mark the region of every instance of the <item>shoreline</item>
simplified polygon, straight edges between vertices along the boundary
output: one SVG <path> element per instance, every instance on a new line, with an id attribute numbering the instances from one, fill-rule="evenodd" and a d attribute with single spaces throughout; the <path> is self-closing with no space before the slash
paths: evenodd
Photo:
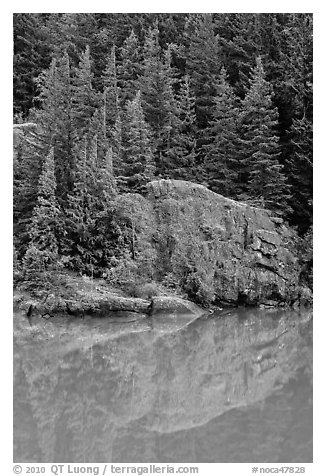
<path id="1" fill-rule="evenodd" d="M 89 278 L 68 273 L 60 276 L 65 280 L 65 284 L 60 284 L 48 289 L 38 286 L 33 289 L 24 282 L 19 283 L 14 289 L 13 296 L 13 304 L 14 312 L 18 311 L 25 312 L 27 318 L 37 315 L 48 319 L 58 314 L 82 318 L 87 315 L 98 317 L 109 318 L 123 316 L 130 313 L 140 318 L 151 317 L 160 314 L 192 314 L 198 316 L 214 313 L 215 311 L 241 307 L 237 305 L 217 302 L 207 308 L 200 306 L 186 297 L 157 283 L 149 283 L 137 286 L 132 294 L 120 287 L 113 287 L 103 280 Z M 253 306 L 245 306 L 259 309 L 288 308 L 298 309 L 302 307 L 307 308 L 312 308 L 312 296 L 303 292 L 297 301 L 290 303 L 265 300 Z"/>

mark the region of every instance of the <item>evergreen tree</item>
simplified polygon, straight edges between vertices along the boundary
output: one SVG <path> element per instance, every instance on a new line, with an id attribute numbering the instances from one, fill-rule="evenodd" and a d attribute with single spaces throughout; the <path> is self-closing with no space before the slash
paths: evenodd
<path id="1" fill-rule="evenodd" d="M 162 106 L 165 116 L 160 132 L 157 137 L 156 157 L 157 171 L 162 177 L 169 178 L 171 171 L 171 166 L 169 156 L 177 144 L 180 139 L 180 135 L 181 131 L 178 125 L 179 121 L 178 116 L 178 104 L 174 92 L 174 83 L 176 82 L 171 64 L 172 59 L 171 58 L 172 47 L 170 45 L 165 52 L 163 66 L 164 66 L 163 73 L 165 77 L 165 89 L 162 90 Z"/>
<path id="2" fill-rule="evenodd" d="M 193 181 L 197 180 L 196 155 L 195 151 L 196 145 L 196 138 L 195 140 L 196 128 L 195 99 L 190 90 L 190 81 L 188 76 L 185 76 L 180 83 L 180 90 L 176 100 L 176 113 L 172 135 L 172 139 L 170 147 L 167 151 L 167 169 L 170 178 Z"/>
<path id="3" fill-rule="evenodd" d="M 163 55 L 159 43 L 159 32 L 157 22 L 152 29 L 150 28 L 145 39 L 144 52 L 144 69 L 143 74 L 139 79 L 139 88 L 142 94 L 142 102 L 144 109 L 145 117 L 153 132 L 153 136 L 152 147 L 155 159 L 157 173 L 163 176 L 167 176 L 166 164 L 165 163 L 166 156 L 171 144 L 171 136 L 174 126 L 176 110 L 176 104 L 173 89 L 174 80 L 171 65 L 171 52 L 170 47 Z"/>
<path id="4" fill-rule="evenodd" d="M 102 20 L 101 14 L 91 13 L 57 13 L 50 14 L 45 26 L 45 33 L 51 46 L 53 56 L 60 57 L 65 49 L 67 51 L 71 60 L 72 67 L 78 67 L 80 60 L 80 54 L 89 46 L 92 53 L 92 68 L 94 73 L 93 84 L 94 88 L 99 91 L 103 91 L 102 73 L 105 68 L 107 56 L 115 41 L 109 30 Z M 107 14 L 108 19 L 114 17 L 114 15 Z"/>
<path id="5" fill-rule="evenodd" d="M 112 212 L 117 194 L 117 187 L 115 179 L 113 175 L 113 157 L 112 148 L 109 146 L 104 160 L 100 161 L 97 154 L 97 138 L 95 137 L 91 142 L 89 152 L 89 163 L 93 171 L 92 180 L 88 185 L 88 189 L 92 199 L 90 210 L 90 219 L 88 222 L 88 229 L 89 239 L 87 244 L 90 254 L 88 266 L 84 267 L 85 271 L 91 272 L 91 275 L 101 275 L 103 271 L 108 267 L 111 259 L 115 252 L 116 244 L 114 241 L 120 233 L 115 228 Z"/>
<path id="6" fill-rule="evenodd" d="M 117 187 L 113 171 L 113 151 L 110 146 L 107 152 L 104 163 L 99 167 L 98 178 L 97 183 L 98 187 L 101 191 L 103 206 L 104 210 L 106 210 L 109 204 L 114 201 L 117 195 Z"/>
<path id="7" fill-rule="evenodd" d="M 123 126 L 121 118 L 121 114 L 119 113 L 114 126 L 112 134 L 112 159 L 114 174 L 117 175 L 121 175 L 123 170 L 122 159 L 123 154 L 122 137 L 122 128 Z M 109 149 L 110 151 L 110 146 Z"/>
<path id="8" fill-rule="evenodd" d="M 128 38 L 126 38 L 120 49 L 120 62 L 117 67 L 118 75 L 118 81 L 121 92 L 121 102 L 123 106 L 128 100 L 132 100 L 135 96 L 137 92 L 137 80 L 142 72 L 141 50 L 138 38 L 132 30 Z"/>
<path id="9" fill-rule="evenodd" d="M 219 38 L 215 30 L 216 28 L 212 14 L 203 13 L 190 16 L 185 28 L 185 33 L 187 40 L 186 67 L 191 78 L 191 82 L 196 98 L 196 114 L 199 129 L 205 129 L 209 122 L 213 108 L 215 93 L 215 87 L 221 67 L 221 59 Z"/>
<path id="10" fill-rule="evenodd" d="M 226 70 L 222 68 L 216 88 L 217 92 L 215 99 L 215 108 L 213 114 L 213 118 L 206 133 L 210 139 L 210 143 L 205 147 L 206 153 L 204 166 L 205 170 L 206 180 L 209 186 L 213 191 L 229 197 L 236 197 L 237 193 L 238 171 L 238 163 L 239 159 L 238 152 L 238 129 L 237 120 L 239 111 L 236 98 L 233 90 L 227 81 Z"/>
<path id="11" fill-rule="evenodd" d="M 295 117 L 300 118 L 305 117 L 312 122 L 313 95 L 312 93 L 313 71 L 312 67 L 313 57 L 313 45 L 312 14 L 291 14 L 283 33 L 285 40 L 285 47 L 282 53 L 285 75 L 285 83 L 288 92 L 293 98 L 295 110 Z"/>
<path id="12" fill-rule="evenodd" d="M 289 179 L 292 189 L 291 206 L 293 210 L 291 221 L 297 225 L 300 233 L 304 234 L 312 224 L 313 218 L 313 134 L 312 123 L 306 118 L 300 119 L 295 119 L 290 131 L 291 143 L 291 154 L 288 159 L 287 166 L 290 172 Z"/>
<path id="13" fill-rule="evenodd" d="M 79 46 L 77 16 L 73 13 L 54 13 L 49 15 L 45 27 L 45 33 L 48 38 L 51 45 L 52 55 L 55 58 L 60 58 L 66 51 L 72 60 L 73 66 L 77 66 L 79 59 L 78 54 L 80 50 Z M 81 49 L 85 49 L 85 44 Z"/>
<path id="14" fill-rule="evenodd" d="M 113 46 L 111 50 L 110 56 L 108 57 L 107 64 L 106 68 L 103 74 L 103 78 L 104 90 L 103 97 L 104 107 L 104 128 L 106 137 L 110 141 L 112 141 L 113 129 L 120 113 L 119 100 L 119 90 L 117 84 L 116 63 L 115 46 Z"/>
<path id="15" fill-rule="evenodd" d="M 14 149 L 13 174 L 13 225 L 14 235 L 16 242 L 16 247 L 19 260 L 25 255 L 28 246 L 29 240 L 28 226 L 30 223 L 33 211 L 36 205 L 38 182 L 41 173 L 42 163 L 42 154 L 44 151 L 39 142 L 38 138 L 33 131 L 28 130 L 23 133 L 19 134 L 18 143 L 16 142 Z"/>
<path id="16" fill-rule="evenodd" d="M 14 164 L 14 228 L 17 239 L 17 249 L 20 257 L 25 253 L 29 239 L 27 231 L 37 199 L 38 182 L 44 158 L 48 153 L 49 148 L 54 148 L 56 182 L 57 186 L 56 193 L 60 204 L 64 203 L 67 193 L 72 189 L 73 179 L 73 162 L 71 153 L 72 143 L 71 117 L 71 103 L 70 69 L 68 55 L 66 54 L 61 58 L 53 59 L 50 68 L 46 70 L 37 78 L 39 109 L 31 110 L 30 119 L 36 126 L 32 128 L 24 128 L 24 134 L 20 134 L 20 143 Z"/>
<path id="17" fill-rule="evenodd" d="M 276 129 L 278 122 L 278 113 L 272 102 L 272 87 L 266 80 L 261 58 L 258 56 L 256 66 L 252 73 L 250 81 L 250 87 L 242 104 L 242 110 L 239 117 L 240 121 L 241 133 L 240 143 L 241 147 L 240 180 L 239 184 L 242 189 L 242 199 L 250 199 L 251 203 L 275 210 L 281 210 L 286 211 L 289 198 L 289 189 L 279 161 L 280 150 L 279 145 L 279 140 L 276 134 Z"/>
<path id="18" fill-rule="evenodd" d="M 291 14 L 284 30 L 285 47 L 282 52 L 285 79 L 284 83 L 287 94 L 291 112 L 288 127 L 284 139 L 283 153 L 285 169 L 292 188 L 291 206 L 293 210 L 290 222 L 297 225 L 300 233 L 305 233 L 312 222 L 313 176 L 313 95 L 312 87 L 313 75 L 312 63 L 313 59 L 312 40 L 312 14 Z"/>
<path id="19" fill-rule="evenodd" d="M 262 14 L 250 13 L 230 13 L 226 14 L 214 14 L 214 23 L 219 35 L 220 58 L 227 72 L 230 83 L 235 89 L 236 94 L 243 99 L 249 86 L 249 82 L 251 70 L 255 65 L 255 58 L 262 53 L 261 48 L 261 40 L 260 35 L 261 31 L 259 21 Z"/>
<path id="20" fill-rule="evenodd" d="M 65 254 L 71 257 L 70 264 L 75 270 L 83 271 L 89 268 L 92 263 L 91 248 L 91 228 L 93 224 L 93 188 L 95 184 L 95 179 L 94 175 L 95 171 L 95 159 L 94 155 L 88 153 L 88 146 L 86 136 L 76 144 L 74 150 L 76 167 L 73 192 L 69 195 L 66 210 L 66 225 L 67 233 L 64 248 Z"/>
<path id="21" fill-rule="evenodd" d="M 134 100 L 127 103 L 123 136 L 124 137 L 123 156 L 122 164 L 123 168 L 123 175 L 119 178 L 122 189 L 125 187 L 134 191 L 140 191 L 145 183 L 153 178 L 154 174 L 154 166 L 153 157 L 150 145 L 150 135 L 149 128 L 145 120 L 141 100 L 141 94 L 139 90 Z"/>
<path id="22" fill-rule="evenodd" d="M 81 54 L 81 59 L 78 68 L 76 69 L 73 86 L 72 103 L 72 117 L 74 129 L 79 139 L 82 138 L 88 131 L 89 126 L 97 105 L 98 105 L 98 100 L 97 95 L 92 86 L 93 76 L 91 65 L 90 49 L 87 45 L 85 52 Z"/>
<path id="23" fill-rule="evenodd" d="M 99 163 L 104 160 L 109 145 L 109 141 L 106 135 L 105 126 L 105 120 L 104 105 L 96 108 L 93 115 L 90 120 L 87 132 L 85 133 L 84 137 L 87 138 L 87 143 L 91 144 L 92 140 L 96 139 L 98 159 Z"/>
<path id="24" fill-rule="evenodd" d="M 98 145 L 96 136 L 89 140 L 85 137 L 76 146 L 76 175 L 73 193 L 69 195 L 68 205 L 66 209 L 66 226 L 67 232 L 64 251 L 70 258 L 69 264 L 72 269 L 93 275 L 109 264 L 106 260 L 109 252 L 110 246 L 109 240 L 111 233 L 107 228 L 111 222 L 107 223 L 110 207 L 116 197 L 117 190 L 112 171 L 112 160 L 111 149 L 108 150 L 105 161 L 100 162 L 97 152 Z"/>
<path id="25" fill-rule="evenodd" d="M 40 75 L 38 79 L 39 97 L 41 108 L 34 112 L 34 120 L 39 126 L 38 141 L 39 155 L 44 154 L 44 150 L 49 146 L 55 147 L 55 168 L 58 187 L 57 194 L 60 199 L 65 199 L 67 192 L 71 190 L 73 181 L 72 174 L 73 165 L 72 160 L 72 134 L 71 101 L 72 91 L 69 56 L 65 51 L 63 58 L 53 59 L 50 68 Z"/>
<path id="26" fill-rule="evenodd" d="M 26 119 L 29 111 L 33 106 L 38 93 L 35 78 L 39 76 L 43 70 L 49 67 L 51 61 L 50 52 L 50 43 L 45 31 L 44 27 L 46 20 L 46 14 L 18 13 L 13 14 L 14 41 L 13 73 L 14 112 L 16 114 L 21 112 Z"/>
<path id="27" fill-rule="evenodd" d="M 108 147 L 105 155 L 103 158 L 99 156 L 99 143 L 98 138 L 96 135 L 88 139 L 87 157 L 86 166 L 86 188 L 90 196 L 89 203 L 92 203 L 92 213 L 95 214 L 99 211 L 105 210 L 111 201 L 115 199 L 117 191 L 113 171 L 113 154 L 112 147 Z"/>
<path id="28" fill-rule="evenodd" d="M 24 266 L 27 271 L 45 271 L 54 266 L 58 259 L 58 245 L 56 235 L 57 222 L 59 215 L 59 210 L 55 195 L 56 185 L 54 158 L 54 152 L 53 147 L 44 162 L 41 175 L 39 180 L 37 204 L 34 210 L 29 231 L 30 239 L 30 243 L 24 258 Z"/>

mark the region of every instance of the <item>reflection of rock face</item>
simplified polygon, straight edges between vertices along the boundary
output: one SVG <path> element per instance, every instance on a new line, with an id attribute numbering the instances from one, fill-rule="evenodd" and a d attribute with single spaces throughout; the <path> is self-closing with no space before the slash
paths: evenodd
<path id="1" fill-rule="evenodd" d="M 159 461 L 164 452 L 157 447 L 158 441 L 171 449 L 167 435 L 171 435 L 175 452 L 178 444 L 186 454 L 179 453 L 180 461 L 201 460 L 192 451 L 190 446 L 199 444 L 195 436 L 199 431 L 201 440 L 205 439 L 205 428 L 219 432 L 212 422 L 224 414 L 226 419 L 231 409 L 251 406 L 273 394 L 287 384 L 300 368 L 308 366 L 311 360 L 311 350 L 301 329 L 297 316 L 283 314 L 278 320 L 253 310 L 246 321 L 240 322 L 235 314 L 227 318 L 194 321 L 185 328 L 171 334 L 154 331 L 129 334 L 113 339 L 104 339 L 100 328 L 101 341 L 94 336 L 91 342 L 69 351 L 70 337 L 62 335 L 60 349 L 56 338 L 53 344 L 39 336 L 36 341 L 23 347 L 23 353 L 15 364 L 15 460 L 29 461 L 42 451 L 41 462 L 60 461 Z M 21 411 L 29 413 L 36 437 L 27 452 L 26 431 L 21 426 Z M 53 326 L 51 333 L 56 332 Z"/>

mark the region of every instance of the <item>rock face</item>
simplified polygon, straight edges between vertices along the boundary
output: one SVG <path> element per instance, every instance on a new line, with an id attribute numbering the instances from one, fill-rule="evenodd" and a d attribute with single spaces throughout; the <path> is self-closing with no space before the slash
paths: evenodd
<path id="1" fill-rule="evenodd" d="M 189 182 L 173 180 L 158 180 L 147 184 L 148 193 L 146 198 L 136 195 L 133 199 L 140 206 L 134 206 L 137 240 L 141 248 L 152 248 L 156 278 L 164 281 L 173 280 L 177 282 L 190 298 L 202 303 L 240 304 L 255 305 L 261 304 L 272 305 L 292 302 L 297 299 L 299 292 L 299 265 L 295 250 L 296 234 L 284 224 L 281 218 L 272 216 L 270 211 L 256 208 L 224 197 L 208 190 L 206 187 Z"/>

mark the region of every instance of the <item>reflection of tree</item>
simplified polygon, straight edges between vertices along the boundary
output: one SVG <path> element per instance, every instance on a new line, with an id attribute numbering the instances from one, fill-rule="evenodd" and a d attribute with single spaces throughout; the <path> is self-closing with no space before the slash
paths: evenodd
<path id="1" fill-rule="evenodd" d="M 251 447 L 253 460 L 259 461 L 259 455 L 264 455 L 274 462 L 280 455 L 280 440 L 286 449 L 286 441 L 290 441 L 289 429 L 301 424 L 294 420 L 293 402 L 297 397 L 292 388 L 301 369 L 309 368 L 311 360 L 311 347 L 307 339 L 308 328 L 304 331 L 297 314 L 254 311 L 246 311 L 246 319 L 241 321 L 235 313 L 226 318 L 195 321 L 187 327 L 171 334 L 156 332 L 130 333 L 113 338 L 105 337 L 100 328 L 96 331 L 80 324 L 79 336 L 74 327 L 74 342 L 53 324 L 46 324 L 55 337 L 46 341 L 44 331 L 29 345 L 27 335 L 15 337 L 26 341 L 15 360 L 15 454 L 17 460 L 45 462 L 172 461 L 175 454 L 175 461 L 224 461 L 245 461 Z M 238 446 L 237 457 L 233 459 L 228 448 Z M 290 386 L 281 398 L 277 396 L 284 386 Z M 33 440 L 28 439 L 28 428 L 32 428 Z M 264 408 L 259 407 L 259 402 L 265 402 Z M 26 411 L 25 420 L 19 417 Z M 288 442 L 289 452 L 294 450 Z"/>
<path id="2" fill-rule="evenodd" d="M 26 376 L 21 361 L 14 363 L 15 372 L 14 377 L 15 384 L 14 388 L 13 411 L 13 421 L 14 443 L 13 449 L 15 458 L 15 461 L 23 461 L 36 462 L 42 460 L 39 444 L 40 439 L 39 438 L 36 422 L 30 400 L 26 394 L 28 384 L 26 380 Z M 33 441 L 32 445 L 29 443 Z"/>

